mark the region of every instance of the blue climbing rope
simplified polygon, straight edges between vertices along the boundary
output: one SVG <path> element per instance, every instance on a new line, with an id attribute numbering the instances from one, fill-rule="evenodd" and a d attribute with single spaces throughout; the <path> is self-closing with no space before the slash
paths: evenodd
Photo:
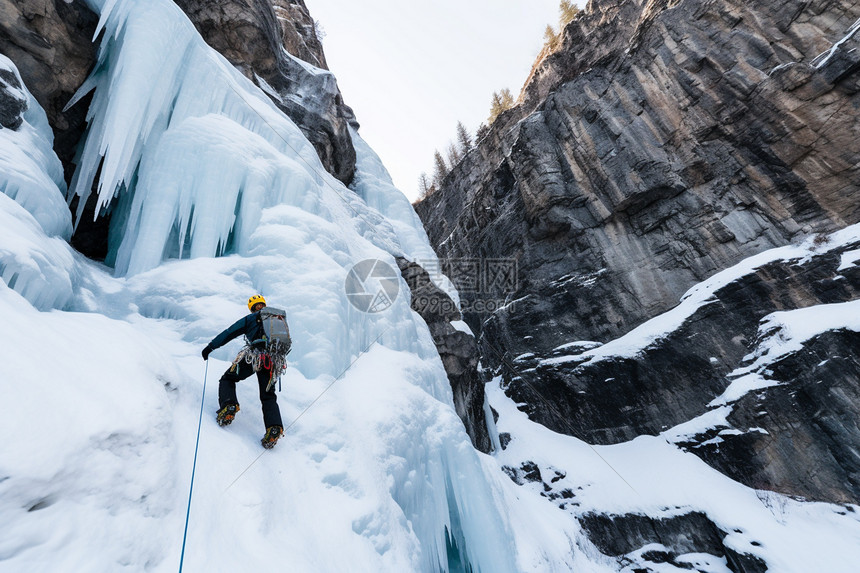
<path id="1" fill-rule="evenodd" d="M 185 528 L 183 538 L 182 548 L 179 569 L 179 573 L 182 572 L 187 536 L 194 482 L 199 445 L 200 436 L 205 398 L 206 385 L 208 374 L 208 360 L 207 358 L 204 376 L 203 393 L 201 400 L 201 405 L 198 423 L 197 437 L 196 441 L 194 459 L 186 515 Z"/>

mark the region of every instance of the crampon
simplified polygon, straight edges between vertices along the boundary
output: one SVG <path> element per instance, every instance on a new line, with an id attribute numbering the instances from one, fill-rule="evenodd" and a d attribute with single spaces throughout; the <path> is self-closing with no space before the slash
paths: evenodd
<path id="1" fill-rule="evenodd" d="M 272 449 L 284 432 L 282 426 L 272 426 L 267 429 L 265 436 L 261 439 L 261 443 L 265 449 Z"/>
<path id="2" fill-rule="evenodd" d="M 240 409 L 238 404 L 228 404 L 216 412 L 216 421 L 220 427 L 227 426 L 232 422 L 236 414 Z"/>

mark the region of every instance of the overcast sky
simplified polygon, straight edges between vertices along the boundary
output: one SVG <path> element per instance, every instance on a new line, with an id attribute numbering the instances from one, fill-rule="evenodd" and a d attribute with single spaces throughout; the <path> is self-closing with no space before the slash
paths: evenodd
<path id="1" fill-rule="evenodd" d="M 559 0 L 305 0 L 312 17 L 321 23 L 325 34 L 323 45 L 330 69 L 336 76 L 346 103 L 353 108 L 361 125 L 360 133 L 379 155 L 391 174 L 396 185 L 412 200 L 416 197 L 420 172 L 432 175 L 434 149 L 444 153 L 448 143 L 456 139 L 456 122 L 461 120 L 471 133 L 487 118 L 493 92 L 508 87 L 516 98 L 543 43 L 543 33 L 547 24 L 557 25 Z"/>

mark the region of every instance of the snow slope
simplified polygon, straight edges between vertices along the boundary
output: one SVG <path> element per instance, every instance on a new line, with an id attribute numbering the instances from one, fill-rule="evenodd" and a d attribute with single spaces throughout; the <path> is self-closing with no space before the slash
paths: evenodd
<path id="1" fill-rule="evenodd" d="M 3 392 L 16 407 L 0 422 L 5 439 L 0 447 L 0 571 L 173 570 L 178 567 L 199 410 L 206 378 L 203 421 L 185 559 L 186 570 L 257 570 L 280 564 L 295 571 L 438 571 L 469 562 L 476 571 L 514 571 L 514 549 L 506 544 L 507 523 L 485 467 L 455 413 L 446 375 L 425 324 L 410 308 L 405 282 L 389 310 L 365 315 L 350 305 L 343 286 L 351 265 L 372 257 L 397 268 L 393 255 L 427 257 L 432 251 L 404 195 L 395 192 L 379 161 L 358 137 L 360 195 L 329 176 L 301 132 L 254 86 L 205 45 L 181 11 L 168 0 L 90 2 L 101 15 L 100 62 L 81 94 L 94 88 L 89 130 L 71 192 L 86 197 L 98 165 L 103 162 L 98 188 L 101 206 L 114 205 L 111 250 L 117 273 L 74 254 L 37 212 L 68 213 L 59 190 L 27 189 L 44 194 L 38 202 L 2 195 L 1 213 L 10 230 L 3 235 L 4 269 L 18 268 L 0 287 L 4 363 Z M 256 291 L 287 310 L 295 343 L 279 400 L 288 431 L 277 449 L 260 456 L 263 428 L 254 382 L 239 384 L 240 414 L 229 430 L 214 425 L 217 379 L 239 347 L 238 341 L 214 353 L 206 371 L 199 352 L 209 339 L 248 311 L 243 302 Z M 53 173 L 53 155 L 21 169 L 36 179 Z M 33 127 L 50 143 L 47 124 Z M 385 204 L 385 216 L 368 203 Z"/>
<path id="2" fill-rule="evenodd" d="M 854 572 L 860 555 L 860 512 L 829 504 L 801 502 L 776 493 L 753 490 L 722 475 L 693 454 L 681 451 L 666 438 L 680 432 L 680 428 L 669 430 L 662 436 L 643 436 L 626 443 L 609 446 L 592 446 L 572 437 L 555 433 L 530 421 L 503 392 L 496 381 L 488 386 L 490 402 L 499 413 L 498 429 L 511 435 L 511 442 L 495 460 L 500 467 L 517 468 L 527 461 L 539 467 L 540 480 L 520 486 L 519 500 L 510 502 L 516 538 L 532 538 L 547 559 L 539 566 L 521 564 L 522 570 L 553 571 L 575 570 L 580 571 L 632 571 L 637 555 L 628 556 L 628 566 L 604 557 L 585 539 L 576 518 L 592 513 L 615 515 L 635 514 L 663 518 L 695 512 L 705 513 L 719 528 L 729 533 L 724 543 L 737 551 L 764 559 L 770 572 Z M 710 573 L 729 572 L 724 559 L 698 555 L 702 565 L 696 569 Z M 551 484 L 554 492 L 569 490 L 574 496 L 553 501 L 541 495 L 545 490 L 543 483 Z M 546 505 L 557 513 L 553 521 L 539 521 L 536 530 L 534 517 L 544 513 Z M 659 571 L 678 572 L 684 570 L 667 564 Z M 577 547 L 564 546 L 565 538 L 577 540 Z"/>

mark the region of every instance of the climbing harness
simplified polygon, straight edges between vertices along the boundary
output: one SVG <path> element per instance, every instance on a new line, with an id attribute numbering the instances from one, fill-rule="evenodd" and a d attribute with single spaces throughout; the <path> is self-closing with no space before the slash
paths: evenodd
<path id="1" fill-rule="evenodd" d="M 256 373 L 262 370 L 268 371 L 270 375 L 266 391 L 270 391 L 276 382 L 280 383 L 280 378 L 283 373 L 288 367 L 286 352 L 276 346 L 272 345 L 261 348 L 251 345 L 246 345 L 239 352 L 233 362 L 230 371 L 234 373 L 238 371 L 239 366 L 243 361 L 250 365 Z"/>
<path id="2" fill-rule="evenodd" d="M 237 355 L 233 362 L 230 371 L 235 373 L 238 369 L 239 365 L 243 361 L 252 366 L 253 370 L 257 372 L 261 370 L 269 370 L 281 373 L 287 369 L 286 354 L 272 354 L 265 349 L 249 345 L 242 348 Z"/>
<path id="3" fill-rule="evenodd" d="M 287 355 L 291 349 L 291 339 L 285 311 L 280 309 L 265 307 L 259 311 L 260 315 L 259 319 L 263 329 L 263 338 L 255 340 L 246 339 L 246 346 L 240 350 L 231 367 L 230 371 L 234 373 L 238 371 L 239 364 L 243 361 L 251 365 L 254 371 L 267 370 L 270 375 L 266 391 L 270 391 L 287 368 Z M 249 302 L 250 307 L 254 297 Z"/>

